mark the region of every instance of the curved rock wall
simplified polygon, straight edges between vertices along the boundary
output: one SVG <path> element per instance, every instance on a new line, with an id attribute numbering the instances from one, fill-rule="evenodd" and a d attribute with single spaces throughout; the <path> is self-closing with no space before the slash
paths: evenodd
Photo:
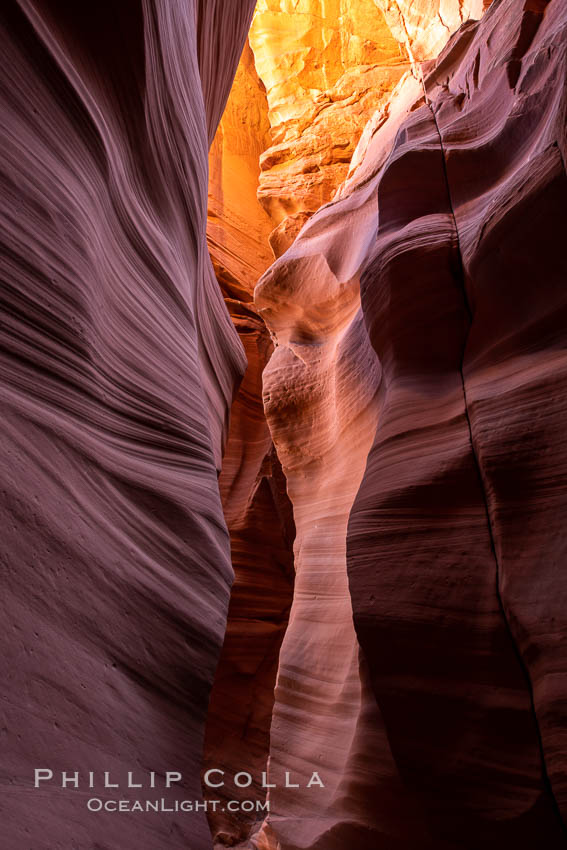
<path id="1" fill-rule="evenodd" d="M 232 562 L 235 574 L 228 615 L 227 630 L 211 696 L 207 718 L 204 767 L 225 770 L 227 786 L 207 791 L 212 800 L 265 800 L 266 790 L 262 785 L 262 774 L 267 768 L 270 729 L 274 700 L 274 691 L 280 648 L 287 624 L 293 595 L 294 573 L 293 558 L 294 522 L 281 465 L 276 455 L 262 405 L 262 372 L 274 348 L 264 323 L 247 304 L 228 300 L 229 307 L 248 359 L 248 368 L 232 407 L 230 429 L 219 482 L 224 514 L 230 533 Z M 226 807 L 208 813 L 216 846 L 233 846 L 236 840 L 244 840 L 263 819 L 262 812 L 227 812 Z M 241 788 L 236 787 L 231 778 L 243 769 L 253 776 L 253 786 Z"/>
<path id="2" fill-rule="evenodd" d="M 312 217 L 288 252 L 267 272 L 256 290 L 256 301 L 278 344 L 265 373 L 265 408 L 289 486 L 297 527 L 295 597 L 281 655 L 272 729 L 271 775 L 289 763 L 305 773 L 317 763 L 330 782 L 326 790 L 271 790 L 272 810 L 258 846 L 306 847 L 387 846 L 466 848 L 506 845 L 564 847 L 567 839 L 559 814 L 565 774 L 562 718 L 565 625 L 562 583 L 556 570 L 563 554 L 559 529 L 564 491 L 552 467 L 561 454 L 563 286 L 567 274 L 557 235 L 565 220 L 565 9 L 560 3 L 509 2 L 498 3 L 480 24 L 465 24 L 436 64 L 417 64 L 366 128 L 338 198 Z M 347 537 L 350 596 L 341 587 L 341 526 L 350 509 L 370 440 L 373 444 L 352 512 Z M 354 733 L 372 710 L 373 736 L 365 732 L 366 754 L 379 775 L 362 771 Z M 364 652 L 359 675 L 349 664 L 348 614 L 351 600 L 357 634 Z M 344 480 L 334 462 L 336 434 L 349 471 Z M 373 802 L 358 822 L 351 802 L 365 797 Z M 543 247 L 542 277 L 529 231 Z M 377 705 L 366 703 L 366 664 Z M 362 314 L 357 312 L 356 284 L 361 273 Z M 377 359 L 371 357 L 361 315 Z M 359 703 L 350 688 L 357 681 Z"/>
<path id="3" fill-rule="evenodd" d="M 277 788 L 269 792 L 271 811 L 257 844 L 261 847 L 340 849 L 347 846 L 448 847 L 459 846 L 429 832 L 410 787 L 403 784 L 369 681 L 365 658 L 361 658 L 353 625 L 346 567 L 347 523 L 375 434 L 382 402 L 381 366 L 370 345 L 360 305 L 359 277 L 372 251 L 381 214 L 377 201 L 375 175 L 389 155 L 399 125 L 423 100 L 420 67 L 414 64 L 384 108 L 378 110 L 361 142 L 358 164 L 351 164 L 349 182 L 338 191 L 338 200 L 321 209 L 304 227 L 292 246 L 264 275 L 255 291 L 255 304 L 277 343 L 264 374 L 264 406 L 274 441 L 287 481 L 297 529 L 295 548 L 296 583 L 290 621 L 281 650 L 270 748 L 270 781 L 277 783 L 288 768 L 303 777 L 300 789 Z M 314 768 L 325 778 L 325 789 L 303 787 Z M 401 207 L 413 204 L 402 178 L 395 183 Z M 438 38 L 438 21 L 432 20 L 429 27 Z"/>
<path id="4" fill-rule="evenodd" d="M 567 205 L 565 150 L 567 13 L 564 3 L 501 0 L 479 24 L 465 25 L 425 78 L 427 100 L 399 125 L 388 157 L 371 178 L 378 205 L 377 231 L 361 281 L 362 306 L 370 339 L 382 366 L 379 423 L 364 478 L 351 514 L 347 544 L 349 581 L 357 633 L 370 667 L 372 683 L 402 780 L 424 806 L 432 836 L 465 847 L 567 847 L 565 784 L 566 587 L 559 568 L 566 554 L 561 528 L 566 496 L 562 479 L 566 374 L 564 356 L 567 265 L 561 239 Z M 372 141 L 364 162 L 373 162 Z"/>
<path id="5" fill-rule="evenodd" d="M 565 259 L 561 238 L 566 208 L 566 12 L 563 0 L 498 0 L 479 24 L 483 1 L 260 0 L 250 39 L 235 71 L 253 11 L 249 1 L 155 0 L 80 8 L 63 0 L 20 0 L 3 10 L 3 303 L 2 370 L 6 401 L 1 445 L 9 467 L 3 490 L 3 676 L 9 692 L 1 717 L 5 796 L 2 839 L 9 848 L 208 848 L 212 844 L 204 814 L 88 815 L 85 794 L 32 788 L 33 767 L 110 773 L 125 784 L 128 770 L 182 771 L 185 783 L 156 797 L 199 799 L 204 727 L 210 688 L 224 639 L 207 717 L 204 765 L 254 775 L 251 789 L 224 788 L 214 798 L 264 799 L 260 773 L 268 772 L 270 815 L 217 813 L 210 819 L 215 845 L 277 850 L 464 850 L 566 846 L 564 533 Z M 232 573 L 228 547 L 237 574 L 224 636 Z M 238 79 L 215 138 L 234 72 Z M 459 25 L 464 24 L 437 61 L 435 55 Z M 314 770 L 325 784 L 306 787 Z"/>
<path id="6" fill-rule="evenodd" d="M 382 11 L 386 22 L 394 37 L 405 46 L 411 63 L 419 63 L 437 56 L 444 47 L 450 34 L 455 32 L 461 25 L 471 19 L 477 20 L 481 18 L 484 10 L 490 5 L 491 0 L 462 0 L 458 4 L 445 0 L 394 0 L 373 0 Z"/>
<path id="7" fill-rule="evenodd" d="M 268 110 L 265 88 L 256 71 L 253 54 L 247 41 L 239 63 L 229 98 L 209 154 L 207 242 L 216 275 L 225 297 L 250 302 L 257 280 L 274 260 L 268 237 L 276 224 L 262 206 L 257 197 L 260 157 L 270 144 Z"/>
<path id="8" fill-rule="evenodd" d="M 354 633 L 345 565 L 346 528 L 350 508 L 360 482 L 375 429 L 380 368 L 369 344 L 359 308 L 357 269 L 361 257 L 352 250 L 357 226 L 362 228 L 376 212 L 373 198 L 341 219 L 341 231 L 326 231 L 321 242 L 317 228 L 306 228 L 290 251 L 263 277 L 256 292 L 256 304 L 276 339 L 276 348 L 264 373 L 264 403 L 274 442 L 285 473 L 297 530 L 295 545 L 295 589 L 290 619 L 281 650 L 271 734 L 269 780 L 279 786 L 269 792 L 270 813 L 259 847 L 347 847 L 356 842 L 372 847 L 387 837 L 410 850 L 412 827 L 403 828 L 403 795 L 396 786 L 396 773 Z M 318 771 L 326 786 L 305 788 L 314 770 Z M 299 788 L 283 788 L 286 770 L 291 772 Z M 330 223 L 321 215 L 321 227 Z"/>
<path id="9" fill-rule="evenodd" d="M 216 477 L 233 390 L 245 367 L 244 356 L 212 271 L 205 240 L 208 144 L 226 100 L 253 10 L 253 3 L 179 0 L 93 4 L 24 0 L 4 4 L 2 108 L 3 118 L 3 408 L 2 451 L 8 466 L 3 488 L 2 679 L 10 697 L 2 703 L 3 846 L 43 848 L 208 848 L 210 836 L 204 814 L 93 814 L 87 811 L 85 785 L 78 793 L 52 785 L 33 790 L 33 769 L 94 771 L 100 784 L 105 770 L 126 785 L 127 772 L 180 770 L 185 783 L 167 792 L 159 776 L 156 797 L 199 799 L 203 730 L 209 692 L 223 637 L 232 571 Z"/>
<path id="10" fill-rule="evenodd" d="M 231 92 L 209 154 L 207 241 L 215 273 L 247 358 L 247 369 L 232 405 L 229 432 L 219 482 L 224 515 L 230 532 L 232 562 L 235 573 L 224 643 L 209 704 L 203 769 L 223 769 L 228 779 L 225 788 L 204 789 L 210 800 L 222 800 L 224 805 L 207 812 L 215 844 L 222 847 L 247 838 L 265 817 L 261 812 L 227 812 L 227 800 L 265 800 L 266 790 L 261 784 L 269 753 L 269 736 L 280 645 L 287 624 L 293 593 L 293 542 L 295 531 L 285 480 L 273 445 L 262 404 L 262 372 L 273 350 L 270 334 L 253 303 L 253 289 L 258 279 L 274 259 L 268 238 L 275 224 L 257 199 L 259 158 L 269 143 L 268 106 L 264 87 L 256 72 L 252 50 L 247 42 L 241 57 Z M 245 769 L 255 777 L 252 787 L 238 788 L 229 778 Z"/>

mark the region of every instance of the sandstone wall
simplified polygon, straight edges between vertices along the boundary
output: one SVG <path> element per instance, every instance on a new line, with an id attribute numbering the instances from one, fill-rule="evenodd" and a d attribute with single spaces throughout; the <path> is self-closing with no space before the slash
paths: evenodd
<path id="1" fill-rule="evenodd" d="M 245 42 L 253 10 L 249 1 L 157 0 L 80 8 L 63 0 L 20 0 L 5 7 L 3 109 L 3 453 L 8 462 L 3 491 L 3 767 L 7 810 L 0 833 L 9 848 L 211 848 L 205 814 L 87 815 L 83 796 L 30 788 L 34 766 L 111 772 L 125 782 L 127 770 L 181 770 L 186 782 L 163 797 L 199 799 L 201 766 L 253 772 L 252 789 L 226 788 L 219 796 L 264 799 L 260 772 L 268 771 L 270 816 L 218 814 L 210 819 L 215 845 L 262 850 L 466 850 L 565 846 L 566 610 L 564 571 L 565 256 L 562 243 L 566 205 L 566 12 L 563 0 L 498 0 L 485 15 L 482 1 L 259 0 L 248 46 Z M 315 769 L 326 787 L 304 788 Z M 301 788 L 284 788 L 285 770 Z"/>
<path id="2" fill-rule="evenodd" d="M 181 770 L 185 784 L 158 797 L 199 799 L 202 741 L 209 692 L 224 634 L 232 571 L 217 479 L 233 390 L 245 367 L 244 355 L 215 280 L 205 241 L 208 147 L 226 100 L 253 11 L 253 3 L 180 0 L 84 4 L 49 0 L 4 3 L 2 92 L 3 390 L 2 452 L 7 466 L 2 489 L 2 783 L 3 789 L 2 846 L 9 848 L 191 848 L 211 847 L 205 814 L 91 814 L 86 807 L 88 792 L 32 787 L 35 767 L 111 774 L 125 785 L 128 771 Z"/>
<path id="3" fill-rule="evenodd" d="M 270 242 L 277 257 L 287 249 L 309 216 L 330 199 L 344 178 L 361 130 L 379 104 L 383 102 L 408 65 L 407 50 L 391 32 L 382 13 L 372 0 L 332 0 L 301 0 L 293 3 L 288 0 L 259 0 L 249 37 L 254 54 L 257 71 L 266 88 L 272 141 L 260 158 L 261 169 L 258 197 L 276 223 Z"/>
<path id="4" fill-rule="evenodd" d="M 562 722 L 565 624 L 562 582 L 557 571 L 564 554 L 559 524 L 564 491 L 551 467 L 561 454 L 564 258 L 556 240 L 565 219 L 565 10 L 561 3 L 498 3 L 479 24 L 466 23 L 436 64 L 417 65 L 368 124 L 338 198 L 316 213 L 257 286 L 256 302 L 277 343 L 264 375 L 265 409 L 287 480 L 297 527 L 295 597 L 281 655 L 272 729 L 271 773 L 290 763 L 305 773 L 317 762 L 332 781 L 325 793 L 276 790 L 259 847 L 423 847 L 534 846 L 542 835 L 548 847 L 565 846 L 565 831 L 558 813 L 565 773 Z M 347 532 L 349 594 L 344 581 L 343 529 L 360 481 Z M 364 659 L 357 663 L 355 635 L 349 636 L 350 602 Z M 357 732 L 364 727 L 366 763 L 357 750 Z M 536 269 L 540 255 L 527 231 L 544 250 L 543 277 Z M 366 695 L 366 663 L 376 704 Z M 372 799 L 364 813 L 355 806 L 360 799 Z M 372 711 L 372 735 L 364 725 Z"/>
<path id="5" fill-rule="evenodd" d="M 566 651 L 565 584 L 558 566 L 565 558 L 565 542 L 561 531 L 565 491 L 562 481 L 565 368 L 564 358 L 567 264 L 558 238 L 566 219 L 565 145 L 566 9 L 562 2 L 508 2 L 496 4 L 479 25 L 465 26 L 426 77 L 427 104 L 414 111 L 397 131 L 392 149 L 373 178 L 379 211 L 377 235 L 361 280 L 362 305 L 371 341 L 383 367 L 380 420 L 364 478 L 351 515 L 347 545 L 349 578 L 357 633 L 369 662 L 374 689 L 403 778 L 425 804 L 433 834 L 449 837 L 461 847 L 565 847 L 565 701 Z"/>

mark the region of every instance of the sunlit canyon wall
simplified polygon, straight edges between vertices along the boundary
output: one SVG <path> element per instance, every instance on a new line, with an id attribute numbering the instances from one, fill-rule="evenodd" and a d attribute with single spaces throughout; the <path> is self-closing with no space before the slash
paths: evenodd
<path id="1" fill-rule="evenodd" d="M 546 473 L 547 455 L 561 450 L 561 285 L 566 278 L 563 254 L 550 246 L 564 225 L 565 17 L 560 3 L 499 2 L 482 18 L 488 3 L 260 3 L 249 36 L 269 124 L 268 145 L 259 157 L 258 198 L 273 227 L 269 240 L 277 258 L 255 289 L 254 306 L 276 345 L 263 374 L 263 408 L 286 480 L 295 523 L 293 602 L 280 654 L 269 745 L 270 815 L 262 825 L 244 817 L 217 827 L 219 845 L 254 834 L 244 845 L 265 848 L 422 848 L 534 847 L 540 834 L 549 847 L 567 846 L 559 809 L 565 766 L 561 712 L 566 664 L 564 599 L 557 569 L 563 553 L 560 532 L 563 491 Z M 545 293 L 534 265 L 530 205 L 545 247 Z M 286 768 L 304 785 L 315 768 L 325 778 L 326 789 L 281 788 Z M 548 538 L 548 555 L 538 555 L 526 517 Z M 543 394 L 549 399 L 542 421 L 524 411 L 529 399 L 537 408 Z M 518 546 L 518 524 L 528 537 Z M 557 582 L 556 596 L 541 589 Z"/>

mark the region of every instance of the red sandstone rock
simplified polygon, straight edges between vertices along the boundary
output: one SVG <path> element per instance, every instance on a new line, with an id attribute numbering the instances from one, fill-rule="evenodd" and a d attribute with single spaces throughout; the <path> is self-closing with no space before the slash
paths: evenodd
<path id="1" fill-rule="evenodd" d="M 349 513 L 362 477 L 381 405 L 381 367 L 372 353 L 360 309 L 359 274 L 373 248 L 380 212 L 376 203 L 375 173 L 389 154 L 399 125 L 423 95 L 420 81 L 407 75 L 393 99 L 363 140 L 348 183 L 339 193 L 339 201 L 328 204 L 304 226 L 295 242 L 262 278 L 255 292 L 256 305 L 278 344 L 264 373 L 265 410 L 287 481 L 297 529 L 295 555 L 297 575 L 290 623 L 282 646 L 271 739 L 270 776 L 275 780 L 289 765 L 306 777 L 315 765 L 325 779 L 326 789 L 278 789 L 269 792 L 271 811 L 258 842 L 259 847 L 342 849 L 347 847 L 446 848 L 459 846 L 430 833 L 409 786 L 404 787 L 381 718 L 368 687 L 365 660 L 359 658 L 346 575 L 345 541 Z M 395 184 L 400 197 L 411 208 L 411 194 L 406 197 L 403 179 Z"/>
<path id="2" fill-rule="evenodd" d="M 227 303 L 246 352 L 249 365 L 232 407 L 230 429 L 219 482 L 223 508 L 231 539 L 231 556 L 235 575 L 228 615 L 227 630 L 208 709 L 203 769 L 223 769 L 228 778 L 243 770 L 253 776 L 252 786 L 239 788 L 230 781 L 222 788 L 209 789 L 208 798 L 222 801 L 224 807 L 208 813 L 216 846 L 233 846 L 236 840 L 243 840 L 260 825 L 265 815 L 262 811 L 227 811 L 228 800 L 265 800 L 267 790 L 262 787 L 262 773 L 267 770 L 270 731 L 280 647 L 287 625 L 293 595 L 294 569 L 292 549 L 295 531 L 291 507 L 286 491 L 286 482 L 273 446 L 262 404 L 262 372 L 274 347 L 264 323 L 251 306 L 229 299 Z"/>
<path id="3" fill-rule="evenodd" d="M 566 767 L 565 754 L 567 654 L 566 589 L 560 566 L 566 557 L 562 530 L 566 495 L 562 480 L 566 376 L 564 357 L 567 266 L 561 235 L 565 228 L 567 199 L 565 152 L 567 9 L 564 3 L 502 0 L 477 24 L 465 25 L 426 77 L 427 100 L 400 125 L 390 154 L 372 179 L 378 206 L 377 232 L 361 282 L 362 305 L 371 341 L 382 366 L 379 423 L 365 475 L 351 514 L 348 537 L 348 569 L 356 629 L 370 667 L 373 686 L 402 779 L 424 806 L 432 835 L 464 847 L 567 847 L 565 816 Z M 372 161 L 372 142 L 364 162 Z"/>
<path id="4" fill-rule="evenodd" d="M 556 805 L 565 810 L 565 597 L 562 567 L 565 262 L 561 236 L 565 220 L 565 5 L 559 0 L 500 0 L 480 25 L 465 25 L 425 80 L 407 77 L 364 132 L 338 199 L 316 214 L 258 288 L 257 305 L 277 344 L 265 375 L 265 409 L 289 490 L 296 525 L 294 602 L 280 657 L 269 762 L 272 814 L 248 846 L 277 850 L 465 850 L 567 846 Z M 293 526 L 283 480 L 259 403 L 260 373 L 273 347 L 249 298 L 249 271 L 266 260 L 251 253 L 265 225 L 257 216 L 241 257 L 234 253 L 243 216 L 225 239 L 222 203 L 209 242 L 249 364 L 227 426 L 229 404 L 244 363 L 205 249 L 206 157 L 250 19 L 250 4 L 200 2 L 196 34 L 186 4 L 157 2 L 88 12 L 54 0 L 9 6 L 3 107 L 6 113 L 6 383 L 8 403 L 2 445 L 10 466 L 3 492 L 6 513 L 3 663 L 10 695 L 2 714 L 9 808 L 0 828 L 9 848 L 210 848 L 204 816 L 85 816 L 82 796 L 30 789 L 34 766 L 118 771 L 181 769 L 184 795 L 197 799 L 205 706 L 223 634 L 231 573 L 217 480 L 224 437 L 229 435 L 219 483 L 237 577 L 207 725 L 206 764 L 261 773 L 267 753 L 276 659 L 289 612 Z M 255 819 L 218 817 L 213 823 L 218 844 L 244 839 Z M 288 768 L 303 786 L 315 768 L 326 788 L 284 789 L 280 779 Z M 386 14 L 422 15 L 423 5 L 379 2 Z M 297 221 L 287 219 L 273 238 L 276 250 L 288 248 Z M 444 28 L 447 4 L 434 4 L 443 14 L 419 49 Z"/>
<path id="5" fill-rule="evenodd" d="M 375 714 L 372 759 L 381 766 L 381 783 L 373 776 L 374 802 L 371 812 L 388 837 L 378 840 L 367 810 L 362 834 L 348 818 L 339 795 L 314 806 L 304 793 L 271 793 L 273 809 L 265 828 L 266 846 L 299 847 L 387 846 L 436 847 L 566 846 L 566 836 L 557 811 L 565 775 L 561 679 L 567 666 L 561 584 L 545 599 L 563 550 L 556 530 L 559 484 L 547 502 L 549 447 L 555 465 L 559 442 L 561 297 L 566 275 L 557 229 L 564 226 L 565 64 L 565 7 L 552 2 L 545 13 L 510 2 L 497 5 L 480 25 L 466 24 L 428 76 L 428 104 L 419 80 L 406 79 L 385 111 L 368 128 L 339 199 L 314 215 L 291 248 L 263 278 L 256 301 L 279 343 L 265 376 L 268 415 L 290 488 L 300 540 L 321 524 L 315 459 L 302 471 L 303 456 L 325 457 L 327 421 L 337 422 L 338 391 L 325 388 L 322 365 L 337 333 L 333 320 L 349 302 L 351 277 L 362 267 L 362 309 L 384 374 L 345 363 L 351 395 L 376 392 L 378 430 L 351 518 L 348 537 L 349 579 L 356 625 L 383 720 Z M 309 689 L 299 670 L 325 669 L 347 645 L 343 636 L 332 642 L 304 614 L 300 635 L 319 647 L 307 656 L 293 643 L 294 613 L 314 608 L 319 592 L 299 595 L 299 571 L 290 625 L 282 649 L 272 736 L 272 768 L 292 758 L 312 764 Z M 361 422 L 340 433 L 354 481 Z M 537 232 L 529 211 L 532 203 L 545 253 L 543 261 L 522 229 Z M 325 463 L 323 497 L 346 490 L 335 482 L 332 463 Z M 329 587 L 329 574 L 310 566 L 310 586 Z M 539 529 L 538 546 L 550 547 L 547 562 L 534 553 L 530 524 Z M 326 551 L 321 540 L 311 552 L 298 548 L 305 563 Z M 547 291 L 533 283 L 541 262 Z M 400 834 L 400 821 L 415 828 L 414 836 Z M 356 775 L 352 763 L 343 762 L 344 777 Z M 329 734 L 327 753 L 343 739 Z M 333 728 L 319 712 L 318 729 Z M 544 543 L 546 522 L 553 529 L 549 543 Z M 331 369 L 342 364 L 338 348 Z M 524 512 L 521 532 L 515 510 Z M 550 408 L 541 409 L 543 391 Z M 344 705 L 336 714 L 347 721 Z"/>
<path id="6" fill-rule="evenodd" d="M 124 782 L 126 771 L 181 770 L 185 782 L 176 790 L 155 792 L 167 799 L 199 799 L 202 738 L 209 691 L 223 638 L 232 573 L 228 539 L 216 480 L 233 389 L 244 368 L 243 354 L 214 277 L 205 242 L 208 143 L 220 118 L 253 11 L 253 2 L 168 1 L 82 4 L 30 1 L 6 4 L 2 46 L 4 309 L 2 450 L 8 466 L 3 485 L 2 755 L 3 807 L 0 844 L 8 850 L 52 850 L 208 848 L 211 844 L 205 814 L 89 814 L 86 793 L 32 787 L 34 767 L 114 773 Z"/>
<path id="7" fill-rule="evenodd" d="M 210 799 L 223 801 L 208 813 L 215 846 L 232 846 L 257 829 L 265 816 L 263 811 L 227 811 L 228 800 L 265 800 L 266 790 L 261 785 L 269 753 L 269 738 L 279 653 L 293 594 L 294 573 L 292 548 L 295 529 L 285 481 L 271 438 L 262 404 L 262 372 L 273 349 L 269 332 L 251 301 L 255 283 L 274 259 L 268 236 L 275 225 L 256 198 L 260 154 L 269 143 L 268 108 L 264 88 L 255 71 L 252 49 L 246 44 L 223 117 L 209 153 L 209 168 L 207 240 L 215 272 L 229 311 L 244 348 L 249 365 L 231 407 L 230 427 L 219 480 L 223 510 L 230 534 L 232 563 L 235 573 L 224 643 L 209 704 L 202 770 L 223 769 L 228 778 L 244 770 L 253 776 L 253 785 L 239 789 L 231 780 L 223 787 L 204 790 Z"/>
<path id="8" fill-rule="evenodd" d="M 325 782 L 325 788 L 278 789 L 269 792 L 271 811 L 258 842 L 258 847 L 313 848 L 374 847 L 386 842 L 397 848 L 414 848 L 426 831 L 418 815 L 404 817 L 409 803 L 399 778 L 354 633 L 346 572 L 345 546 L 348 515 L 363 474 L 377 419 L 380 366 L 370 347 L 360 308 L 357 271 L 371 244 L 376 211 L 375 193 L 361 191 L 339 204 L 332 204 L 312 217 L 290 250 L 265 274 L 256 291 L 256 304 L 278 343 L 264 374 L 265 411 L 286 477 L 297 530 L 295 546 L 296 576 L 293 607 L 281 652 L 271 737 L 269 778 L 276 782 L 288 768 L 306 780 L 316 768 Z"/>

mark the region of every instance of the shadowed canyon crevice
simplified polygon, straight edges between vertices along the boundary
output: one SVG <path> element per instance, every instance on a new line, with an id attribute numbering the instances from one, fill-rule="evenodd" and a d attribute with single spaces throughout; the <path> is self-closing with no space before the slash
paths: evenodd
<path id="1" fill-rule="evenodd" d="M 6 469 L 2 487 L 2 808 L 0 844 L 8 850 L 408 850 L 567 849 L 567 433 L 567 279 L 566 228 L 567 6 L 563 0 L 136 0 L 80 8 L 66 0 L 10 0 L 3 9 L 2 150 L 2 448 Z M 96 797 L 163 797 L 167 812 L 89 812 L 87 774 L 109 771 L 121 789 L 97 788 Z M 33 783 L 37 767 L 81 772 L 79 789 Z M 208 787 L 202 778 L 207 770 L 225 771 L 225 786 Z M 266 809 L 228 811 L 233 800 L 269 803 Z M 127 791 L 131 772 L 145 784 L 140 793 Z M 180 798 L 201 804 L 189 812 L 174 809 Z M 250 786 L 235 785 L 238 772 L 251 774 Z M 183 776 L 167 788 L 167 770 Z"/>

